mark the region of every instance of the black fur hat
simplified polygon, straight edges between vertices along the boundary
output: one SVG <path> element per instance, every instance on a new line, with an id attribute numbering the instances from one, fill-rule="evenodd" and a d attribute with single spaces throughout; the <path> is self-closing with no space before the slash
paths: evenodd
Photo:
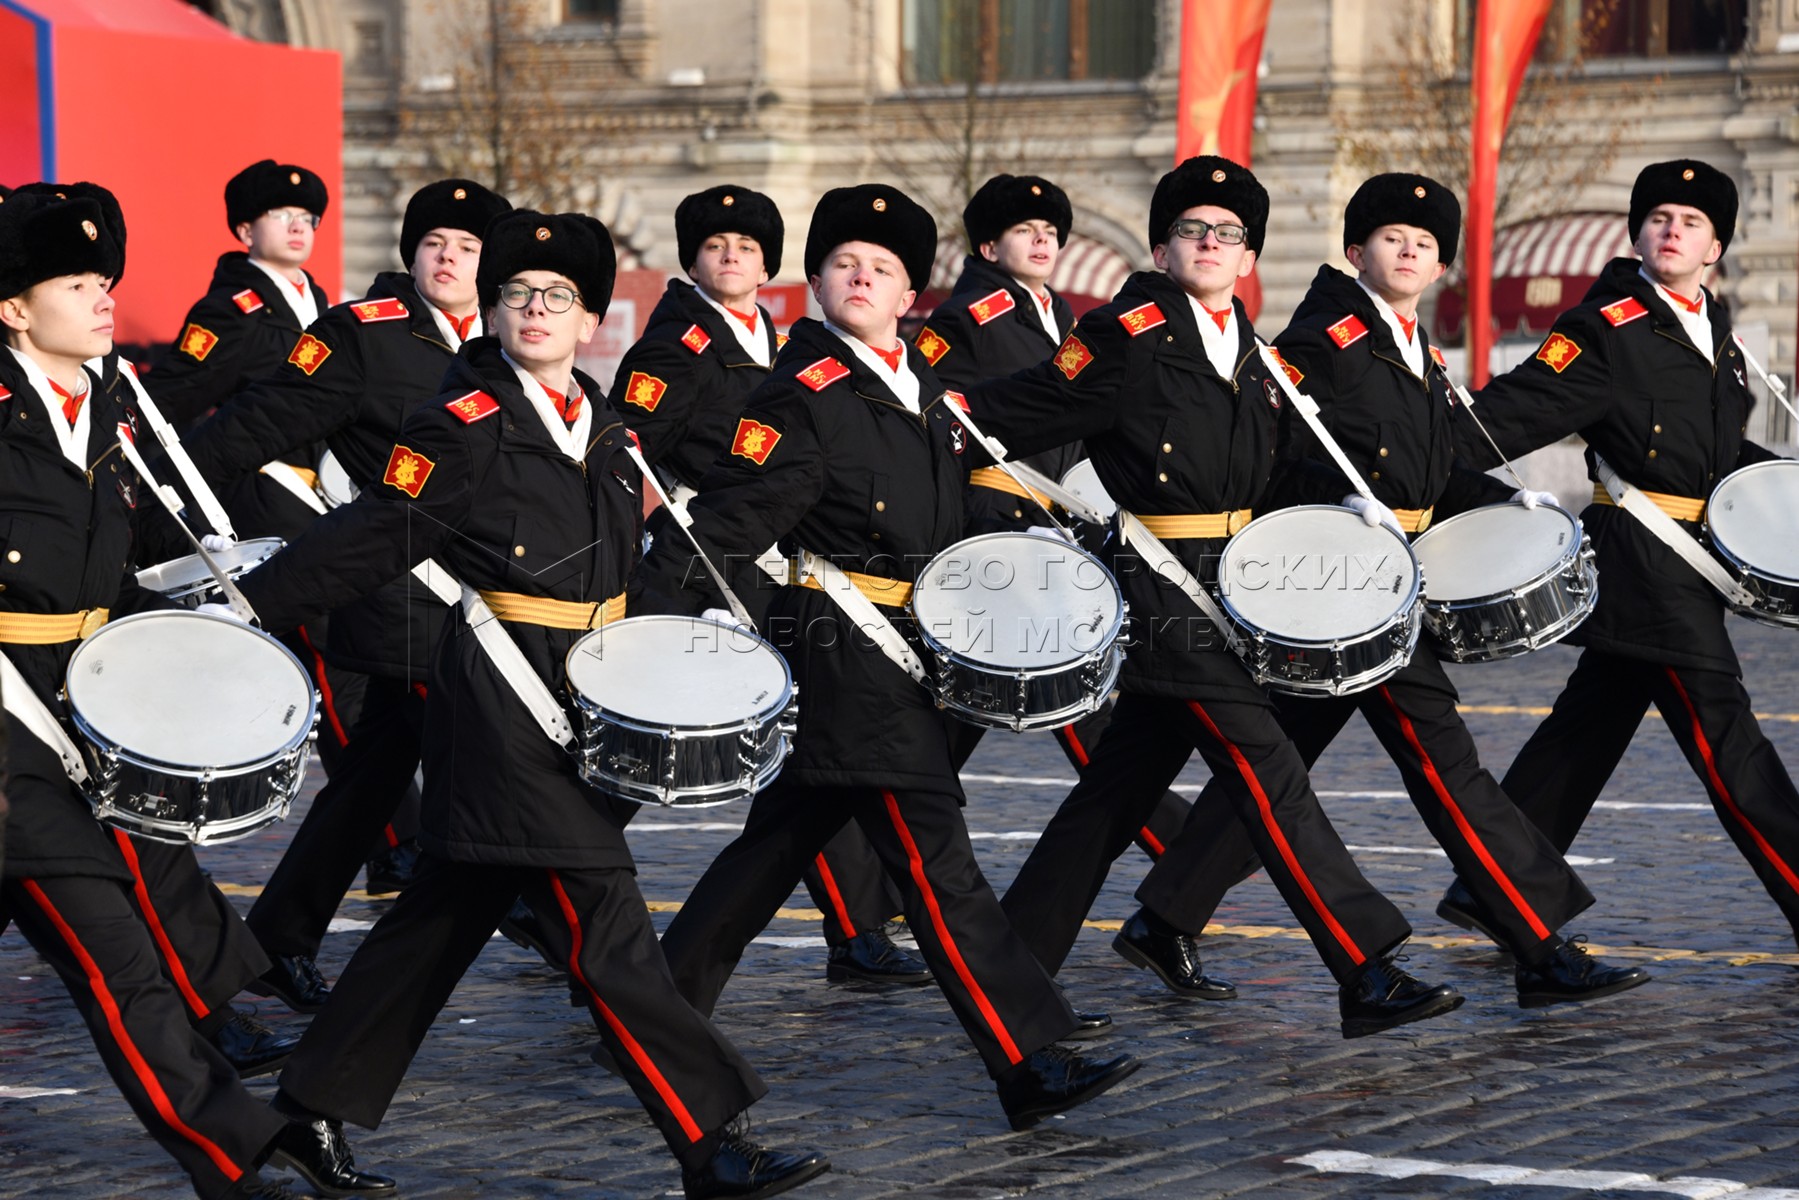
<path id="1" fill-rule="evenodd" d="M 1461 212 L 1459 201 L 1449 189 L 1427 176 L 1405 173 L 1387 173 L 1367 179 L 1356 191 L 1345 209 L 1343 246 L 1362 245 L 1376 229 L 1387 225 L 1402 224 L 1421 228 L 1434 235 L 1438 243 L 1439 259 L 1444 265 L 1453 263 L 1458 249 Z"/>
<path id="2" fill-rule="evenodd" d="M 937 228 L 931 214 L 896 187 L 886 184 L 866 184 L 828 190 L 814 209 L 808 233 L 804 263 L 808 278 L 819 274 L 825 257 L 837 246 L 856 240 L 882 246 L 897 256 L 909 276 L 908 288 L 922 291 L 928 284 L 936 252 Z"/>
<path id="3" fill-rule="evenodd" d="M 1251 171 L 1228 159 L 1217 156 L 1196 156 L 1181 163 L 1158 181 L 1151 203 L 1148 226 L 1151 247 L 1167 243 L 1173 223 L 1187 209 L 1205 204 L 1224 208 L 1235 214 L 1245 227 L 1247 248 L 1259 254 L 1263 246 L 1270 204 L 1267 192 Z"/>
<path id="4" fill-rule="evenodd" d="M 126 227 L 121 207 L 113 193 L 103 186 L 89 182 L 66 184 L 35 182 L 22 185 L 16 190 L 20 193 L 50 195 L 60 199 L 92 199 L 98 203 L 102 212 L 104 226 L 110 233 L 118 251 L 116 269 L 110 274 L 115 286 L 122 280 L 126 258 Z"/>
<path id="5" fill-rule="evenodd" d="M 970 248 L 977 250 L 982 244 L 996 240 L 1008 229 L 1025 221 L 1039 219 L 1049 222 L 1056 231 L 1058 245 L 1065 245 L 1072 226 L 1072 206 L 1065 192 L 1052 182 L 1037 176 L 1000 174 L 988 179 L 972 196 L 962 214 Z"/>
<path id="6" fill-rule="evenodd" d="M 776 204 L 766 195 L 735 185 L 720 185 L 685 197 L 677 207 L 674 214 L 679 260 L 684 269 L 691 268 L 705 239 L 721 233 L 733 233 L 754 238 L 762 248 L 765 268 L 771 277 L 779 272 L 784 242 L 784 224 Z"/>
<path id="7" fill-rule="evenodd" d="M 463 231 L 479 237 L 494 218 L 511 210 L 511 205 L 506 199 L 482 185 L 467 179 L 446 179 L 427 184 L 414 193 L 408 202 L 403 219 L 400 237 L 401 260 L 410 268 L 419 243 L 429 231 L 440 228 Z"/>
<path id="8" fill-rule="evenodd" d="M 0 298 L 11 298 L 50 278 L 91 272 L 116 279 L 122 254 L 106 221 L 106 213 L 94 197 L 60 197 L 52 193 L 36 193 L 19 190 L 0 204 Z"/>
<path id="9" fill-rule="evenodd" d="M 540 270 L 555 272 L 573 282 L 586 309 L 602 319 L 609 305 L 616 273 L 616 254 L 608 228 L 595 218 L 580 213 L 544 214 L 529 210 L 512 210 L 495 217 L 484 230 L 482 252 L 477 272 L 477 286 L 480 304 L 487 309 L 498 305 L 500 287 L 521 271 Z"/>
<path id="10" fill-rule="evenodd" d="M 224 192 L 228 227 L 235 231 L 238 225 L 254 221 L 264 213 L 277 208 L 301 208 L 321 217 L 326 213 L 328 194 L 322 178 L 306 168 L 290 164 L 279 164 L 271 159 L 264 159 L 242 170 L 227 182 Z"/>
<path id="11" fill-rule="evenodd" d="M 1648 165 L 1639 174 L 1632 188 L 1628 220 L 1630 238 L 1634 244 L 1649 212 L 1658 205 L 1669 203 L 1691 206 L 1705 213 L 1712 222 L 1716 238 L 1727 249 L 1734 235 L 1739 201 L 1736 185 L 1728 176 L 1703 161 L 1682 159 Z"/>

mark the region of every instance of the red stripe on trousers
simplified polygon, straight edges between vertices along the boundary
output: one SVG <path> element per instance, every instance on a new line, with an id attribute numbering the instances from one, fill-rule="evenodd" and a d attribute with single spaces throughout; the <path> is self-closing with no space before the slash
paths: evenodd
<path id="1" fill-rule="evenodd" d="M 1083 769 L 1089 765 L 1090 757 L 1072 724 L 1056 729 L 1057 734 L 1063 738 L 1079 769 Z M 1165 853 L 1166 847 L 1146 824 L 1139 832 L 1138 837 L 1152 857 L 1159 858 Z"/>
<path id="2" fill-rule="evenodd" d="M 1726 808 L 1748 833 L 1760 851 L 1771 862 L 1790 888 L 1799 893 L 1799 877 L 1741 811 L 1726 788 L 1716 768 L 1712 749 L 1703 731 L 1699 716 L 1676 672 L 1671 666 L 1665 671 L 1676 689 L 1690 718 L 1693 735 L 1705 766 L 1710 784 Z"/>
<path id="3" fill-rule="evenodd" d="M 1367 959 L 1347 931 L 1329 910 L 1302 867 L 1273 814 L 1271 802 L 1247 758 L 1220 730 L 1198 702 L 1189 700 L 1187 704 L 1216 740 L 1225 747 L 1256 801 L 1261 819 L 1290 873 L 1299 885 L 1311 906 L 1355 964 L 1360 965 Z"/>
<path id="4" fill-rule="evenodd" d="M 1451 796 L 1434 763 L 1425 750 L 1410 719 L 1400 709 L 1387 686 L 1381 684 L 1379 692 L 1394 714 L 1407 741 L 1420 763 L 1424 774 L 1438 800 L 1451 816 L 1456 826 L 1483 866 L 1496 882 L 1539 940 L 1548 939 L 1552 933 L 1500 866 Z"/>
<path id="5" fill-rule="evenodd" d="M 825 856 L 822 852 L 816 856 L 815 865 L 833 908 L 835 916 L 845 937 L 854 938 L 858 936 L 847 910 L 847 906 Z"/>
<path id="6" fill-rule="evenodd" d="M 900 812 L 896 797 L 891 791 L 881 793 L 891 821 L 907 853 L 911 876 L 923 899 L 938 938 L 950 960 L 956 974 L 967 991 L 1011 1064 L 1017 1065 L 1023 1057 L 992 1004 L 977 982 L 950 933 L 934 890 L 925 874 L 921 853 Z"/>
<path id="7" fill-rule="evenodd" d="M 197 1018 L 204 1018 L 212 1012 L 199 996 L 175 950 L 149 894 L 135 847 L 126 833 L 116 828 L 111 831 L 132 876 L 134 892 L 146 923 L 159 949 L 172 980 L 188 1005 Z"/>
<path id="8" fill-rule="evenodd" d="M 347 734 L 338 713 L 325 662 L 313 643 L 305 628 L 301 626 L 295 630 L 313 659 L 314 675 L 320 689 L 321 699 L 335 737 L 340 747 L 347 745 Z"/>
<path id="9" fill-rule="evenodd" d="M 548 873 L 552 887 L 571 936 L 568 966 L 570 974 L 585 990 L 626 1051 L 673 1114 L 690 1141 L 697 1143 L 705 1136 L 672 1086 L 651 1060 L 648 1053 L 601 998 L 581 970 L 579 959 L 583 944 L 581 924 L 557 871 L 550 869 Z"/>
<path id="10" fill-rule="evenodd" d="M 90 989 L 102 1008 L 108 1027 L 158 1114 L 173 1131 L 200 1149 L 229 1181 L 236 1183 L 245 1173 L 218 1145 L 183 1122 L 169 1097 L 126 1029 L 120 1008 L 96 962 L 35 880 L 23 880 L 24 889 L 40 907 L 75 956 L 86 976 Z"/>

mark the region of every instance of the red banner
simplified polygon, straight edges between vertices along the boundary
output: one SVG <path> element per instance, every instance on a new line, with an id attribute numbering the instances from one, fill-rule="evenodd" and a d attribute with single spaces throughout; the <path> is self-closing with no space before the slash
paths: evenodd
<path id="1" fill-rule="evenodd" d="M 1183 0 L 1175 163 L 1198 154 L 1217 154 L 1250 167 L 1259 63 L 1272 0 Z M 1238 282 L 1237 292 L 1252 320 L 1259 312 L 1261 293 L 1258 278 L 1253 274 Z"/>
<path id="2" fill-rule="evenodd" d="M 1505 129 L 1552 0 L 1477 0 L 1472 83 L 1471 163 L 1467 213 L 1468 371 L 1470 386 L 1478 388 L 1488 380 L 1493 328 L 1491 311 L 1492 261 L 1498 165 Z"/>

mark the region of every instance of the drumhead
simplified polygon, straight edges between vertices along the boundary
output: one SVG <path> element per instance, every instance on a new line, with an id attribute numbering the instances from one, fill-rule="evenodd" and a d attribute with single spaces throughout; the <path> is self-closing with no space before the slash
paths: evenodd
<path id="1" fill-rule="evenodd" d="M 1221 599 L 1232 616 L 1258 630 L 1297 642 L 1326 642 L 1356 637 L 1382 629 L 1416 603 L 1419 582 L 1416 562 L 1404 537 L 1385 526 L 1367 526 L 1356 512 L 1334 506 L 1302 506 L 1279 510 L 1253 520 L 1226 544 L 1221 567 Z"/>
<path id="2" fill-rule="evenodd" d="M 1101 482 L 1091 460 L 1083 459 L 1076 463 L 1067 471 L 1059 482 L 1066 488 L 1090 504 L 1109 521 L 1117 508 L 1117 504 Z"/>
<path id="3" fill-rule="evenodd" d="M 583 636 L 567 653 L 565 667 L 571 687 L 589 703 L 631 721 L 669 728 L 698 728 L 733 725 L 782 710 L 792 695 L 792 678 L 786 662 L 770 644 L 746 630 L 695 617 L 676 615 L 629 617 Z"/>
<path id="4" fill-rule="evenodd" d="M 1545 505 L 1529 509 L 1513 501 L 1467 511 L 1432 527 L 1412 544 L 1423 571 L 1426 595 L 1430 600 L 1448 602 L 1479 599 L 1503 593 L 1547 575 L 1579 549 L 1581 532 L 1578 520 L 1563 508 Z"/>
<path id="5" fill-rule="evenodd" d="M 1714 542 L 1737 562 L 1760 573 L 1782 579 L 1799 580 L 1799 461 L 1781 460 L 1754 464 L 1727 475 L 1715 488 L 1707 506 L 1706 523 Z"/>
<path id="6" fill-rule="evenodd" d="M 182 611 L 143 613 L 109 623 L 79 646 L 69 662 L 65 687 L 71 708 L 88 734 L 135 757 L 175 767 L 223 769 L 264 762 L 292 750 L 306 739 L 313 722 L 315 699 L 312 683 L 295 657 L 269 635 L 224 617 Z"/>
<path id="7" fill-rule="evenodd" d="M 1061 539 L 1022 533 L 995 533 L 967 539 L 938 554 L 920 575 L 913 592 L 912 610 L 926 641 L 953 654 L 991 667 L 1025 670 L 1047 668 L 1079 661 L 1112 644 L 1122 624 L 1123 601 L 1116 583 L 1100 560 Z"/>
<path id="8" fill-rule="evenodd" d="M 195 585 L 211 585 L 213 576 L 198 554 L 192 554 L 149 567 L 137 572 L 138 583 L 147 589 L 166 594 L 189 588 Z M 267 560 L 284 547 L 285 543 L 282 538 L 256 538 L 237 542 L 229 549 L 209 554 L 230 577 L 234 578 Z"/>
<path id="9" fill-rule="evenodd" d="M 356 496 L 358 491 L 339 459 L 332 451 L 326 450 L 319 461 L 317 472 L 317 491 L 328 508 L 334 508 L 351 502 Z"/>

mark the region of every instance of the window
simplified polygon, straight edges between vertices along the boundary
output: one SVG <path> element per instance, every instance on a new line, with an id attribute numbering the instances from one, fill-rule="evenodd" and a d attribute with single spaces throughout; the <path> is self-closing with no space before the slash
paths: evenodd
<path id="1" fill-rule="evenodd" d="M 620 0 L 563 0 L 564 20 L 568 22 L 590 22 L 616 25 L 619 17 Z"/>
<path id="2" fill-rule="evenodd" d="M 1153 66 L 1155 31 L 1155 0 L 904 0 L 902 36 L 904 78 L 908 84 L 996 83 L 1142 78 Z"/>

